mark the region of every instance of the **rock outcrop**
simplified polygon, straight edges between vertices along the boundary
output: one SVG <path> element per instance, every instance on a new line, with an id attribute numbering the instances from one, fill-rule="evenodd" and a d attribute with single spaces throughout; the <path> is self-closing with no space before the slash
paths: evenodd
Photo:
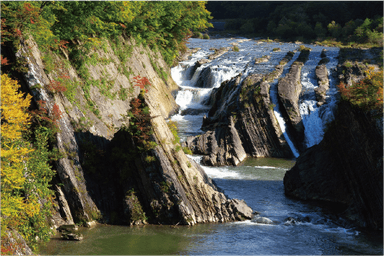
<path id="1" fill-rule="evenodd" d="M 299 97 L 302 89 L 301 78 L 301 69 L 304 64 L 308 58 L 310 50 L 304 48 L 300 54 L 296 61 L 292 64 L 290 68 L 289 73 L 278 82 L 278 96 L 281 103 L 282 114 L 286 117 L 288 127 L 290 130 L 295 142 L 297 142 L 297 148 L 302 148 L 302 143 L 304 139 L 304 127 L 300 113 L 299 104 Z"/>
<path id="2" fill-rule="evenodd" d="M 339 104 L 335 120 L 330 126 L 321 143 L 310 148 L 300 155 L 294 167 L 286 173 L 284 178 L 285 194 L 305 200 L 314 200 L 328 203 L 344 217 L 355 222 L 358 226 L 376 229 L 382 229 L 383 221 L 383 163 L 382 144 L 383 138 L 382 131 L 377 127 L 376 122 L 369 114 L 358 111 L 345 102 Z"/>
<path id="3" fill-rule="evenodd" d="M 187 138 L 185 145 L 191 149 L 193 153 L 205 155 L 202 160 L 203 164 L 216 166 L 227 165 L 237 165 L 249 155 L 255 157 L 292 157 L 292 153 L 275 118 L 269 92 L 270 87 L 270 83 L 283 74 L 283 68 L 292 58 L 294 54 L 290 51 L 276 67 L 274 71 L 266 75 L 252 74 L 250 75 L 240 83 L 240 75 L 222 83 L 219 89 L 214 89 L 208 102 L 212 106 L 209 112 L 208 117 L 204 118 L 202 129 L 207 133 L 197 136 Z"/>
<path id="4" fill-rule="evenodd" d="M 88 55 L 96 53 L 102 61 L 85 65 L 86 74 L 82 73 L 71 65 L 64 65 L 69 55 L 61 56 L 50 53 L 57 66 L 56 72 L 46 73 L 40 50 L 31 38 L 23 44 L 18 54 L 19 58 L 26 58 L 30 70 L 24 76 L 25 81 L 32 93 L 35 101 L 42 100 L 46 102 L 47 110 L 51 113 L 54 104 L 61 110 L 62 116 L 58 123 L 60 129 L 54 146 L 65 156 L 56 163 L 57 176 L 54 181 L 62 186 L 56 186 L 58 212 L 53 220 L 56 227 L 66 224 L 79 223 L 90 226 L 95 219 L 108 223 L 127 224 L 161 223 L 190 225 L 206 222 L 221 222 L 250 219 L 253 210 L 247 206 L 244 201 L 228 199 L 206 175 L 202 169 L 184 154 L 169 128 L 165 120 L 179 108 L 171 94 L 179 88 L 170 77 L 170 70 L 161 57 L 147 48 L 137 45 L 132 41 L 120 37 L 121 51 L 125 51 L 126 57 L 117 56 L 109 42 L 105 42 L 106 48 L 95 50 Z M 122 128 L 130 125 L 126 114 L 132 107 L 129 102 L 139 96 L 140 88 L 133 83 L 137 75 L 147 78 L 150 82 L 144 97 L 144 103 L 150 110 L 150 125 L 154 130 L 147 143 L 154 145 L 153 149 L 144 152 L 140 151 L 131 134 Z M 52 92 L 46 87 L 62 73 L 68 74 L 68 84 L 74 87 L 72 93 Z M 106 80 L 109 87 L 105 89 L 100 82 Z M 88 76 L 85 82 L 83 76 Z"/>
<path id="5" fill-rule="evenodd" d="M 1 244 L 1 250 L 2 254 L 15 255 L 33 255 L 33 251 L 32 250 L 27 244 L 21 234 L 19 233 L 15 230 L 1 230 L 6 234 L 2 237 Z"/>
<path id="6" fill-rule="evenodd" d="M 315 70 L 316 80 L 317 78 L 318 85 L 319 86 L 314 89 L 316 95 L 317 105 L 319 106 L 323 105 L 326 101 L 326 94 L 329 88 L 329 84 L 328 71 L 325 64 L 329 62 L 329 60 L 326 56 L 324 49 L 321 54 L 322 59 L 321 60 Z"/>

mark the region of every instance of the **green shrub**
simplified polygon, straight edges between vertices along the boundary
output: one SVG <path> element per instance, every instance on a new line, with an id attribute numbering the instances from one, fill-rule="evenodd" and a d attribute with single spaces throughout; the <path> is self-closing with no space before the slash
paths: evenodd
<path id="1" fill-rule="evenodd" d="M 185 154 L 193 155 L 191 154 L 193 154 L 191 150 L 187 147 L 183 147 L 183 150 Z"/>
<path id="2" fill-rule="evenodd" d="M 200 32 L 194 32 L 192 36 L 192 38 L 196 38 L 203 39 L 203 34 Z"/>

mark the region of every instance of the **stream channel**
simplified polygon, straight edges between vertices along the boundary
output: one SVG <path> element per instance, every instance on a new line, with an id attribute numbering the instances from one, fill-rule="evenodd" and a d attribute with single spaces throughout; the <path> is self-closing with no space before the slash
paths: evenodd
<path id="1" fill-rule="evenodd" d="M 321 208 L 317 205 L 289 198 L 284 195 L 283 179 L 285 172 L 295 164 L 294 159 L 259 158 L 247 160 L 239 166 L 213 167 L 202 166 L 206 172 L 226 194 L 230 198 L 244 199 L 251 208 L 274 222 L 273 224 L 259 224 L 250 220 L 241 222 L 218 224 L 200 224 L 193 226 L 166 226 L 150 225 L 135 227 L 99 225 L 91 229 L 82 229 L 83 241 L 65 241 L 55 237 L 41 250 L 41 254 L 82 255 L 86 254 L 99 255 L 179 254 L 206 255 L 290 255 L 294 254 L 315 255 L 366 255 L 383 254 L 383 233 L 373 233 L 358 229 L 332 214 L 332 209 Z M 202 118 L 209 112 L 209 106 L 204 105 L 213 88 L 218 88 L 222 82 L 241 73 L 243 78 L 254 72 L 265 74 L 271 72 L 288 51 L 296 51 L 300 45 L 292 43 L 262 43 L 256 40 L 229 38 L 225 39 L 190 39 L 188 48 L 201 48 L 188 59 L 172 69 L 172 77 L 181 88 L 176 99 L 181 111 L 170 119 L 178 122 L 181 140 L 191 135 L 201 134 Z M 312 49 L 309 58 L 302 70 L 302 78 L 303 92 L 300 98 L 300 110 L 305 127 L 306 144 L 309 148 L 322 140 L 324 125 L 333 119 L 333 112 L 337 100 L 336 81 L 332 73 L 337 64 L 338 48 L 304 45 Z M 323 49 L 327 50 L 330 87 L 326 104 L 317 108 L 314 89 L 318 86 L 315 77 L 315 67 L 321 59 L 320 54 Z M 193 72 L 193 65 L 197 61 L 215 52 L 211 48 L 232 47 L 233 43 L 238 44 L 240 51 L 236 52 L 231 50 L 211 62 L 204 64 Z M 195 85 L 202 70 L 210 65 L 212 71 L 208 86 L 196 89 Z M 275 113 L 283 132 L 286 128 L 283 119 L 279 117 L 278 103 L 275 105 Z M 269 62 L 256 64 L 254 60 L 266 55 L 270 55 Z M 292 60 L 286 65 L 282 77 L 288 71 L 291 64 L 299 56 L 297 51 Z M 272 102 L 276 89 L 277 79 L 271 86 Z M 202 156 L 188 156 L 198 163 Z M 294 155 L 298 156 L 296 149 L 291 145 Z M 282 51 L 273 51 L 278 47 Z M 288 134 L 284 134 L 288 142 Z"/>

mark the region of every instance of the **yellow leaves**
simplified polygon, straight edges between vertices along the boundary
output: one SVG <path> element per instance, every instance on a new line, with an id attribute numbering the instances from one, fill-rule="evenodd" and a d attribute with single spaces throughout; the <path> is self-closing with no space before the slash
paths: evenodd
<path id="1" fill-rule="evenodd" d="M 1 77 L 1 120 L 2 124 L 1 129 L 1 175 L 2 201 L 1 213 L 3 225 L 15 225 L 20 222 L 25 211 L 29 217 L 36 213 L 36 206 L 29 203 L 25 202 L 20 192 L 23 188 L 26 180 L 24 174 L 29 153 L 33 151 L 26 146 L 22 138 L 22 133 L 28 129 L 30 124 L 30 116 L 27 111 L 30 104 L 31 96 L 27 95 L 26 97 L 18 91 L 20 87 L 16 81 L 3 74 Z"/>
<path id="2" fill-rule="evenodd" d="M 32 96 L 28 95 L 24 98 L 23 94 L 19 93 L 18 90 L 20 87 L 17 82 L 8 77 L 8 75 L 4 74 L 1 77 L 1 108 L 2 130 L 2 134 L 1 132 L 2 139 L 8 139 L 12 140 L 17 139 L 21 137 L 21 132 L 26 130 L 30 123 L 30 116 L 26 111 L 30 104 L 31 97 Z"/>

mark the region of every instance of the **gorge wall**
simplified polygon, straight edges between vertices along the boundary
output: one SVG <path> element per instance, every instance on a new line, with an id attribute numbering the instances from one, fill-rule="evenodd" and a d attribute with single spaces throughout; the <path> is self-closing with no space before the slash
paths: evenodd
<path id="1" fill-rule="evenodd" d="M 286 173 L 284 178 L 285 194 L 305 200 L 313 200 L 328 203 L 339 214 L 360 226 L 381 230 L 383 223 L 383 160 L 382 147 L 383 137 L 382 130 L 377 125 L 377 121 L 371 114 L 360 111 L 354 108 L 348 102 L 341 102 L 338 106 L 335 122 L 331 123 L 321 143 L 310 148 L 300 155 L 294 167 Z"/>
<path id="2" fill-rule="evenodd" d="M 293 168 L 287 172 L 284 178 L 285 194 L 304 200 L 310 200 L 324 203 L 329 206 L 339 215 L 351 221 L 361 227 L 378 230 L 382 230 L 383 226 L 383 125 L 382 112 L 372 111 L 365 111 L 353 106 L 348 101 L 341 101 L 338 105 L 337 113 L 333 122 L 329 124 L 323 139 L 319 144 L 309 148 L 301 154 Z M 340 53 L 340 64 L 338 68 L 340 80 L 348 84 L 361 80 L 364 76 L 364 70 L 368 67 L 359 61 L 366 60 L 375 55 L 375 49 L 371 50 L 345 50 Z"/>
<path id="3" fill-rule="evenodd" d="M 51 72 L 47 71 L 42 55 L 33 39 L 29 39 L 24 42 L 16 56 L 27 61 L 28 71 L 23 77 L 35 103 L 40 100 L 44 101 L 47 109 L 51 115 L 54 104 L 58 107 L 62 114 L 58 122 L 59 130 L 55 144 L 63 157 L 56 164 L 57 175 L 53 187 L 56 191 L 57 207 L 52 223 L 55 227 L 65 224 L 81 223 L 90 226 L 94 224 L 94 220 L 115 224 L 143 224 L 147 223 L 162 224 L 183 224 L 190 225 L 206 222 L 221 222 L 250 219 L 253 211 L 243 201 L 227 198 L 206 175 L 200 167 L 185 155 L 164 119 L 179 109 L 172 96 L 178 88 L 170 76 L 170 70 L 159 54 L 147 48 L 135 44 L 133 40 L 120 38 L 119 49 L 114 48 L 110 42 L 104 42 L 103 47 L 95 48 L 82 57 L 96 60 L 76 69 L 70 54 L 63 49 L 61 55 L 49 53 L 54 62 L 55 68 Z M 154 130 L 146 142 L 154 147 L 150 150 L 142 151 L 128 129 L 130 119 L 127 114 L 133 107 L 130 102 L 141 97 L 141 104 L 150 110 L 149 126 Z M 49 85 L 64 75 L 66 84 L 70 91 L 62 92 L 49 90 Z M 151 85 L 146 88 L 147 92 L 141 94 L 139 86 L 134 86 L 136 76 L 147 78 Z"/>

